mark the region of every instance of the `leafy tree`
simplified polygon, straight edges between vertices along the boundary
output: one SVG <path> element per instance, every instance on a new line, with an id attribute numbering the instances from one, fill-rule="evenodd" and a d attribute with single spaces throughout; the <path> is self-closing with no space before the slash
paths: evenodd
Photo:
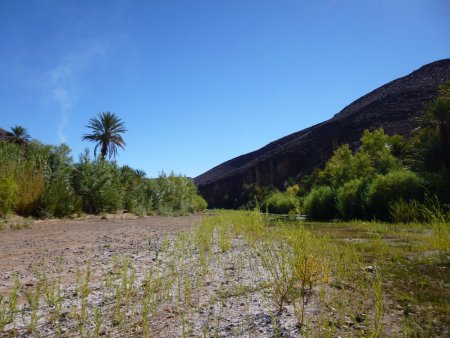
<path id="1" fill-rule="evenodd" d="M 354 155 L 348 145 L 343 145 L 336 150 L 323 171 L 319 175 L 319 180 L 321 184 L 328 184 L 336 188 L 349 181 L 360 178 L 367 178 L 373 176 L 374 170 L 371 165 L 371 160 L 368 154 L 359 152 Z"/>
<path id="2" fill-rule="evenodd" d="M 13 143 L 20 144 L 24 144 L 30 140 L 31 138 L 26 128 L 22 126 L 17 125 L 13 127 L 11 127 L 11 140 Z"/>
<path id="3" fill-rule="evenodd" d="M 127 131 L 123 122 L 116 114 L 108 112 L 103 112 L 98 114 L 98 116 L 89 120 L 87 127 L 91 129 L 92 133 L 83 135 L 82 139 L 96 143 L 94 150 L 94 156 L 96 156 L 97 147 L 100 147 L 100 155 L 101 159 L 105 159 L 107 155 L 111 158 L 116 156 L 117 152 L 117 146 L 123 149 L 126 144 L 121 135 Z"/>
<path id="4" fill-rule="evenodd" d="M 385 131 L 381 128 L 374 131 L 365 130 L 361 138 L 361 145 L 359 151 L 360 153 L 368 155 L 371 161 L 372 166 L 377 173 L 385 174 L 394 169 L 398 169 L 400 165 L 399 161 L 396 159 L 392 153 L 392 146 L 390 137 L 383 132 Z"/>

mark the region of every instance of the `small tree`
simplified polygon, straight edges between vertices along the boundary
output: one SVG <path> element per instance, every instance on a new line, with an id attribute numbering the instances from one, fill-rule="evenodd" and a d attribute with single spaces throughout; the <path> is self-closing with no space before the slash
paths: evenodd
<path id="1" fill-rule="evenodd" d="M 392 148 L 391 141 L 389 136 L 385 134 L 382 128 L 372 131 L 365 130 L 361 139 L 361 146 L 359 152 L 362 154 L 367 154 L 370 158 L 373 166 L 377 173 L 385 174 L 394 169 L 398 169 L 400 165 L 399 161 L 393 156 L 392 152 Z"/>

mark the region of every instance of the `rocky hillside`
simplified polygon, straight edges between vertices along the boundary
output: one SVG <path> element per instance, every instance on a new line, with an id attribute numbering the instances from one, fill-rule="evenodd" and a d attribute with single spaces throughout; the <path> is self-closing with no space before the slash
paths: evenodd
<path id="1" fill-rule="evenodd" d="M 0 129 L 0 142 L 1 140 L 5 140 L 7 141 L 11 139 L 11 133 L 1 128 Z"/>
<path id="2" fill-rule="evenodd" d="M 419 119 L 423 114 L 425 106 L 437 96 L 437 87 L 441 84 L 450 80 L 450 59 L 444 59 L 426 65 L 406 76 L 393 81 L 373 91 L 353 102 L 329 120 L 292 134 L 272 142 L 260 149 L 225 162 L 196 177 L 195 181 L 201 194 L 208 202 L 210 207 L 235 207 L 242 190 L 244 184 L 257 183 L 261 185 L 271 184 L 280 187 L 288 177 L 298 177 L 311 172 L 315 168 L 323 166 L 338 146 L 347 142 L 352 148 L 356 148 L 363 130 L 383 127 L 386 133 L 407 135 L 419 125 Z"/>

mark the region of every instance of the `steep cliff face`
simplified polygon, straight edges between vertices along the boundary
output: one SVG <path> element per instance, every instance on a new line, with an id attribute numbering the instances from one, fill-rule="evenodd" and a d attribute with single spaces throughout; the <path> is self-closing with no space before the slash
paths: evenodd
<path id="1" fill-rule="evenodd" d="M 423 114 L 425 106 L 437 96 L 437 89 L 440 84 L 450 80 L 450 59 L 444 59 L 424 66 L 410 74 L 382 86 L 353 102 L 329 120 L 277 140 L 256 151 L 243 155 L 223 163 L 202 174 L 195 178 L 201 194 L 208 202 L 210 207 L 235 207 L 242 190 L 244 184 L 257 183 L 261 185 L 271 184 L 280 187 L 288 177 L 300 177 L 305 174 L 312 172 L 315 168 L 323 166 L 338 146 L 347 143 L 353 148 L 357 147 L 362 132 L 366 129 L 372 130 L 381 127 L 389 134 L 397 133 L 402 135 L 406 135 L 419 126 L 419 119 Z"/>

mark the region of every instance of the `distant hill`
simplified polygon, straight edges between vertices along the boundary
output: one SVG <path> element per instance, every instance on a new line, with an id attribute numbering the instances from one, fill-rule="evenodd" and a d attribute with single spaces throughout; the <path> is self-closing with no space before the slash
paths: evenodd
<path id="1" fill-rule="evenodd" d="M 238 199 L 242 191 L 243 184 L 257 183 L 261 185 L 271 184 L 281 188 L 284 181 L 290 177 L 299 178 L 305 174 L 311 173 L 314 169 L 323 166 L 338 146 L 347 143 L 354 149 L 358 147 L 358 143 L 362 133 L 366 129 L 372 130 L 382 126 L 387 134 L 396 134 L 407 135 L 419 125 L 419 118 L 424 114 L 424 107 L 436 97 L 438 85 L 450 80 L 450 59 L 444 59 L 426 65 L 406 76 L 395 80 L 380 87 L 358 99 L 328 120 L 319 124 L 289 135 L 272 142 L 260 149 L 227 161 L 198 176 L 194 179 L 202 196 L 206 199 L 210 207 L 236 207 Z"/>

